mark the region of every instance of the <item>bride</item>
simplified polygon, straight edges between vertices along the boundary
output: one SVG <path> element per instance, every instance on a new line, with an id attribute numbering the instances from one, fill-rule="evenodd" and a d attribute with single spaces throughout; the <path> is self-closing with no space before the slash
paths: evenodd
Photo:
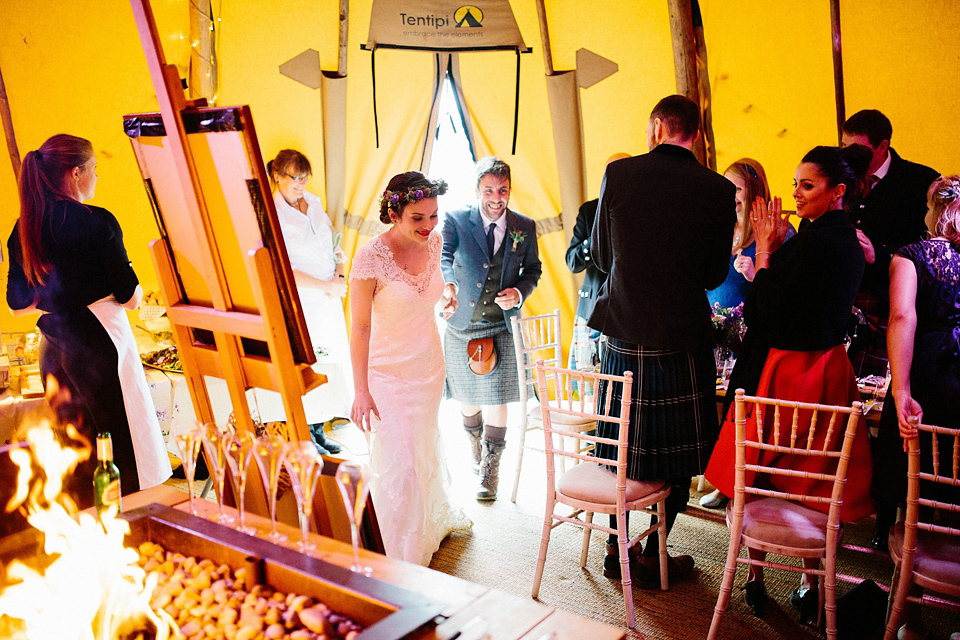
<path id="1" fill-rule="evenodd" d="M 410 171 L 393 177 L 380 199 L 380 220 L 393 226 L 357 251 L 351 270 L 351 358 L 353 362 L 355 397 L 350 419 L 362 429 L 374 433 L 370 458 L 373 500 L 387 555 L 426 566 L 444 537 L 454 528 L 470 526 L 467 517 L 449 504 L 444 487 L 450 480 L 439 452 L 440 440 L 437 420 L 446 371 L 434 313 L 442 297 L 444 318 L 456 311 L 456 296 L 445 297 L 440 265 L 442 238 L 433 231 L 438 223 L 437 197 L 446 191 L 446 182 L 429 180 L 422 173 Z"/>

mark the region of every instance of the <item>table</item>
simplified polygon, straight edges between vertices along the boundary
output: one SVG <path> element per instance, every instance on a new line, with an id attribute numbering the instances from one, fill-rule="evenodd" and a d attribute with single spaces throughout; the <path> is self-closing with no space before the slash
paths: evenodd
<path id="1" fill-rule="evenodd" d="M 594 640 L 618 640 L 626 637 L 623 630 L 567 612 L 555 610 L 532 599 L 515 596 L 496 589 L 480 585 L 446 574 L 361 549 L 360 553 L 363 564 L 371 567 L 375 578 L 447 604 L 443 614 L 449 618 L 434 629 L 424 630 L 413 636 L 418 640 L 446 640 L 466 624 L 479 616 L 487 621 L 487 632 L 491 640 L 579 640 L 583 638 Z M 122 507 L 126 511 L 155 502 L 189 512 L 186 492 L 162 485 L 123 497 Z M 354 559 L 351 545 L 326 537 L 310 533 L 311 540 L 318 546 L 312 554 L 326 562 L 348 568 Z M 217 504 L 204 500 L 194 500 L 198 515 L 212 519 L 217 513 Z M 260 534 L 266 534 L 270 529 L 269 519 L 247 513 L 246 523 L 255 526 Z M 281 523 L 276 526 L 290 538 L 284 545 L 294 549 L 300 534 L 298 529 Z"/>

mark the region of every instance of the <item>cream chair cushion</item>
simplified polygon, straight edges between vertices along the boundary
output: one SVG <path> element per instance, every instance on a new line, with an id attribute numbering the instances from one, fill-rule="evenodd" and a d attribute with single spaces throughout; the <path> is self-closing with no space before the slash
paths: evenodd
<path id="1" fill-rule="evenodd" d="M 576 465 L 561 476 L 557 486 L 557 491 L 563 495 L 578 500 L 616 505 L 616 474 L 610 471 L 607 466 L 594 463 L 582 463 Z M 661 481 L 637 481 L 628 479 L 626 483 L 626 499 L 628 503 L 645 497 L 665 487 L 665 483 Z"/>
<path id="2" fill-rule="evenodd" d="M 828 518 L 827 514 L 816 511 L 802 504 L 778 498 L 761 498 L 750 499 L 745 505 L 742 532 L 745 536 L 780 546 L 809 549 L 821 549 L 826 547 L 826 529 Z M 732 525 L 732 514 L 733 500 L 728 503 L 726 514 L 728 527 Z"/>
<path id="3" fill-rule="evenodd" d="M 960 540 L 955 536 L 928 531 L 918 530 L 914 566 L 914 573 L 927 579 L 950 585 L 960 585 Z M 902 520 L 892 530 L 890 536 L 890 549 L 896 556 L 897 562 L 902 555 L 902 550 L 904 531 L 904 524 Z"/>

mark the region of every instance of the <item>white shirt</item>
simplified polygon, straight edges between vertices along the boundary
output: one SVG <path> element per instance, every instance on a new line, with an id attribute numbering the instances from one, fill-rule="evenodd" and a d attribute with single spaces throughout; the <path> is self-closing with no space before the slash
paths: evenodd
<path id="1" fill-rule="evenodd" d="M 878 182 L 884 178 L 888 172 L 891 164 L 892 157 L 889 151 L 884 162 L 872 175 L 876 176 L 877 181 L 872 184 L 871 189 L 876 185 L 876 182 Z"/>
<path id="2" fill-rule="evenodd" d="M 304 273 L 320 280 L 328 281 L 334 278 L 336 265 L 334 260 L 335 252 L 332 223 L 323 208 L 319 198 L 311 193 L 304 191 L 303 197 L 308 206 L 306 215 L 287 203 L 278 190 L 274 195 L 274 199 L 287 252 L 292 269 Z"/>

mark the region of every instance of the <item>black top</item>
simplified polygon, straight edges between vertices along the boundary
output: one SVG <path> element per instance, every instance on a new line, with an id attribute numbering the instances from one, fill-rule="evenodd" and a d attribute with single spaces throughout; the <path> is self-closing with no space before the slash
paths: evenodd
<path id="1" fill-rule="evenodd" d="M 824 214 L 804 227 L 770 256 L 769 268 L 758 270 L 744 306 L 744 319 L 747 326 L 747 333 L 729 384 L 730 391 L 742 386 L 748 393 L 755 393 L 770 348 L 794 351 L 812 351 L 827 350 L 843 343 L 846 327 L 864 269 L 865 260 L 855 232 L 843 211 L 835 210 Z"/>
<path id="2" fill-rule="evenodd" d="M 873 244 L 876 254 L 875 263 L 866 264 L 861 290 L 878 297 L 884 301 L 888 300 L 889 275 L 888 271 L 892 253 L 902 246 L 922 240 L 927 236 L 924 221 L 927 209 L 927 191 L 934 180 L 939 176 L 938 172 L 926 166 L 904 160 L 891 148 L 891 162 L 888 172 L 865 197 L 859 207 L 852 212 L 851 220 L 855 226 L 863 231 Z"/>
<path id="3" fill-rule="evenodd" d="M 693 153 L 684 147 L 662 143 L 647 154 L 616 161 L 607 166 L 601 188 L 597 216 L 592 233 L 592 255 L 597 267 L 608 274 L 588 324 L 606 335 L 650 349 L 691 351 L 715 347 L 709 306 L 705 291 L 719 286 L 726 278 L 736 218 L 735 187 L 729 180 L 700 165 Z"/>
<path id="4" fill-rule="evenodd" d="M 579 291 L 579 298 L 576 310 L 576 317 L 588 319 L 592 313 L 599 291 L 607 276 L 604 272 L 597 268 L 591 255 L 591 232 L 595 219 L 598 206 L 598 198 L 586 202 L 581 205 L 566 253 L 566 263 L 572 273 L 584 272 L 584 278 Z"/>
<path id="5" fill-rule="evenodd" d="M 42 231 L 42 243 L 54 267 L 43 286 L 35 287 L 28 283 L 22 267 L 22 252 L 16 223 L 7 244 L 10 259 L 7 289 L 7 302 L 11 309 L 25 309 L 36 300 L 40 310 L 57 313 L 69 313 L 86 308 L 90 304 L 111 294 L 122 304 L 134 295 L 138 282 L 124 247 L 121 228 L 113 215 L 104 208 L 85 205 L 72 200 L 57 200 L 50 205 L 50 211 Z"/>

